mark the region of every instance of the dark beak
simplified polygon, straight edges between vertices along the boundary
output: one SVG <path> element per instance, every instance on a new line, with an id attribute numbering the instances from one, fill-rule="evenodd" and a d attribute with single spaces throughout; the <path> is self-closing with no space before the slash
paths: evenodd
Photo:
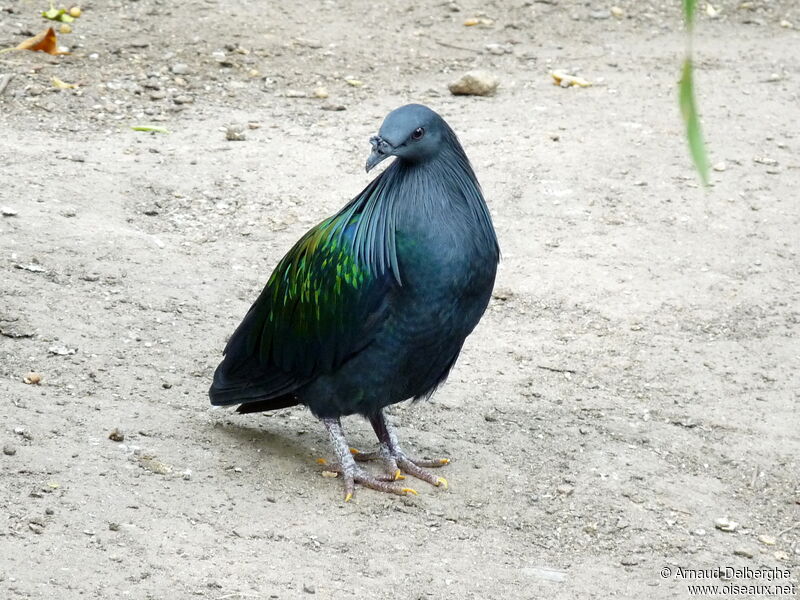
<path id="1" fill-rule="evenodd" d="M 373 136 L 370 140 L 373 149 L 366 162 L 366 172 L 368 172 L 378 164 L 387 158 L 392 155 L 394 148 L 379 136 Z"/>

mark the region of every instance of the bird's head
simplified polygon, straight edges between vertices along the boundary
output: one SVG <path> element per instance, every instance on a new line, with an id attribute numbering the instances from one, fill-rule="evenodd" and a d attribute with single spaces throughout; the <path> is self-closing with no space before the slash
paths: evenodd
<path id="1" fill-rule="evenodd" d="M 395 156 L 404 161 L 411 163 L 423 162 L 435 156 L 440 151 L 448 126 L 438 114 L 426 106 L 415 104 L 410 104 L 398 108 L 389 113 L 384 120 L 378 134 L 370 139 L 372 151 L 367 160 L 366 167 L 367 172 L 390 156 Z"/>

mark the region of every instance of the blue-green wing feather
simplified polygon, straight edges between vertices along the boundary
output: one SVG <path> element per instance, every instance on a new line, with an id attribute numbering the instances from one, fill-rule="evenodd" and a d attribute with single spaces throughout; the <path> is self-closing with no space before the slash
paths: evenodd
<path id="1" fill-rule="evenodd" d="M 391 252 L 383 252 L 386 257 L 378 266 L 368 260 L 382 252 L 367 252 L 358 245 L 359 235 L 369 233 L 372 244 L 376 238 L 374 225 L 366 228 L 357 198 L 335 216 L 322 222 L 301 238 L 276 267 L 265 287 L 227 344 L 223 361 L 217 370 L 210 393 L 213 404 L 231 404 L 265 399 L 289 394 L 320 374 L 329 373 L 369 344 L 375 331 L 384 318 L 390 289 L 399 284 L 390 267 L 396 260 Z M 377 240 L 385 247 L 381 234 L 378 230 Z M 371 191 L 371 184 L 359 198 Z"/>

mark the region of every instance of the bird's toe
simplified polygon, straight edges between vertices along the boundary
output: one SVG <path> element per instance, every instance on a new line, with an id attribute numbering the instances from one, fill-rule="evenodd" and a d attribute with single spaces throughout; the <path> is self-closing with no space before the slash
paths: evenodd
<path id="1" fill-rule="evenodd" d="M 448 484 L 445 478 L 434 475 L 423 468 L 417 463 L 406 458 L 401 458 L 397 460 L 398 467 L 405 473 L 437 487 L 448 488 Z M 436 466 L 442 466 L 440 463 Z"/>
<path id="2" fill-rule="evenodd" d="M 343 468 L 338 464 L 328 466 L 321 474 L 325 477 L 336 478 L 341 476 L 344 482 L 345 492 L 344 502 L 350 502 L 354 496 L 356 485 L 382 492 L 403 496 L 408 495 L 418 495 L 417 491 L 409 487 L 403 487 L 393 483 L 406 478 L 398 467 L 391 473 L 374 475 L 359 467 L 353 468 Z"/>
<path id="3" fill-rule="evenodd" d="M 448 458 L 432 459 L 426 459 L 408 458 L 408 460 L 416 465 L 416 466 L 426 468 L 439 468 L 449 464 L 451 460 Z"/>

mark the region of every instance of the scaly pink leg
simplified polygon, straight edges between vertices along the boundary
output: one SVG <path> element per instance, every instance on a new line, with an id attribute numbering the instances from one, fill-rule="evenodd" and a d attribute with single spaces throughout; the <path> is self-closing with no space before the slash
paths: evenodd
<path id="1" fill-rule="evenodd" d="M 400 495 L 417 494 L 415 490 L 390 483 L 387 481 L 393 481 L 395 477 L 375 477 L 357 465 L 346 441 L 339 418 L 333 419 L 321 419 L 328 432 L 338 460 L 338 465 L 333 466 L 327 470 L 343 477 L 345 486 L 345 502 L 351 501 L 355 490 L 356 483 L 378 491 Z"/>
<path id="2" fill-rule="evenodd" d="M 394 428 L 389 422 L 382 409 L 376 416 L 369 419 L 379 440 L 379 449 L 374 452 L 364 453 L 353 451 L 355 461 L 381 460 L 385 465 L 389 473 L 396 479 L 404 478 L 401 473 L 405 473 L 436 486 L 448 487 L 446 479 L 434 475 L 424 469 L 441 467 L 449 463 L 449 459 L 425 460 L 416 459 L 408 457 L 399 446 Z"/>

